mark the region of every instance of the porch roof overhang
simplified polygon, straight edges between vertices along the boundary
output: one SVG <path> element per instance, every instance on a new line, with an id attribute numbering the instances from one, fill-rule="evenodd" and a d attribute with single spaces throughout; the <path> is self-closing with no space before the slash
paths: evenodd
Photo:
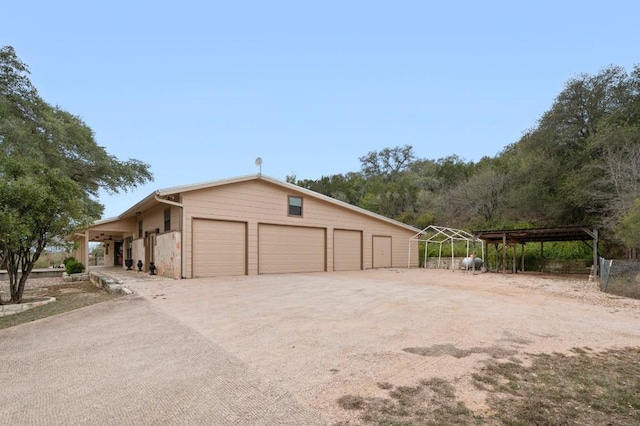
<path id="1" fill-rule="evenodd" d="M 95 222 L 87 228 L 89 242 L 106 242 L 112 239 L 122 240 L 126 233 L 130 233 L 135 225 L 136 218 L 142 214 L 156 207 L 162 203 L 157 199 L 160 195 L 160 191 L 155 191 L 118 216 L 111 218 L 99 220 Z"/>
<path id="2" fill-rule="evenodd" d="M 113 240 L 122 240 L 126 232 L 131 232 L 131 226 L 129 220 L 124 220 L 119 217 L 96 221 L 85 230 L 88 234 L 88 242 L 99 242 L 101 243 Z"/>
<path id="3" fill-rule="evenodd" d="M 133 218 L 151 209 L 156 206 L 158 202 L 156 198 L 158 191 L 152 193 L 118 216 L 119 219 L 128 219 Z"/>

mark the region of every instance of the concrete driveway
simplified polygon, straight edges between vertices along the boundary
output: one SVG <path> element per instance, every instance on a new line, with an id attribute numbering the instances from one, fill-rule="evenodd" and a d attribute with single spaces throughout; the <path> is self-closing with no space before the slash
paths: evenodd
<path id="1" fill-rule="evenodd" d="M 470 384 L 470 375 L 489 358 L 527 357 L 527 353 L 568 351 L 574 347 L 589 347 L 595 350 L 618 346 L 640 346 L 640 301 L 616 298 L 598 292 L 596 286 L 585 281 L 556 281 L 534 277 L 425 270 L 389 270 L 336 273 L 299 274 L 183 280 L 177 281 L 117 272 L 136 295 L 58 317 L 0 332 L 3 356 L 1 383 L 12 421 L 28 413 L 32 419 L 51 418 L 49 423 L 196 424 L 322 424 L 354 419 L 355 414 L 341 409 L 335 401 L 342 395 L 387 396 L 377 383 L 414 386 L 422 378 L 441 377 L 455 384 L 457 396 L 473 409 L 482 407 L 484 395 Z"/>
<path id="2" fill-rule="evenodd" d="M 0 407 L 0 423 L 14 425 L 278 425 L 326 424 L 321 415 L 302 404 L 280 386 L 253 374 L 245 364 L 221 347 L 184 324 L 164 313 L 145 298 L 128 296 L 61 315 L 0 331 L 0 387 L 3 401 Z"/>

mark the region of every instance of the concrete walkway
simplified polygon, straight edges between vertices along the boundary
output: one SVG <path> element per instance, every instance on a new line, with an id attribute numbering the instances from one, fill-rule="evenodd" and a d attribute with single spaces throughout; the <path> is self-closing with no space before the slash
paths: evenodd
<path id="1" fill-rule="evenodd" d="M 141 296 L 127 296 L 112 301 L 0 331 L 0 384 L 3 400 L 0 412 L 3 424 L 62 425 L 315 425 L 327 424 L 320 415 L 303 405 L 289 393 L 272 383 L 256 376 L 248 366 L 197 332 L 160 311 Z M 135 279 L 149 279 L 149 275 L 137 274 Z"/>
<path id="2" fill-rule="evenodd" d="M 154 281 L 168 281 L 172 282 L 177 280 L 157 275 L 152 275 L 148 272 L 138 272 L 134 265 L 134 270 L 127 270 L 121 267 L 91 266 L 88 272 L 96 272 L 113 278 L 121 282 L 126 285 L 127 282 Z"/>

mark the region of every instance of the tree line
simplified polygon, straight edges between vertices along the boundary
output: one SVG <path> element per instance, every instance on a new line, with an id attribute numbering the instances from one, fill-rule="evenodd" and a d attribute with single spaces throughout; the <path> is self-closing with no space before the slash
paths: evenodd
<path id="1" fill-rule="evenodd" d="M 531 129 L 526 130 L 522 137 L 493 157 L 486 156 L 476 162 L 467 161 L 455 154 L 439 159 L 418 159 L 412 146 L 406 145 L 369 152 L 360 158 L 361 170 L 313 179 L 298 180 L 295 176 L 288 176 L 287 181 L 420 228 L 433 224 L 474 230 L 573 225 L 599 226 L 604 238 L 603 250 L 614 256 L 635 255 L 636 248 L 640 247 L 640 65 L 628 72 L 622 67 L 610 66 L 593 75 L 581 74 L 568 80 L 549 108 Z"/>

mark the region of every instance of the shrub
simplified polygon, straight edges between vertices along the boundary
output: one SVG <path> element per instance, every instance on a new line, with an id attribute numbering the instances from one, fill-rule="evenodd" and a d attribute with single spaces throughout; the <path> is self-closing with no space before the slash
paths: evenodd
<path id="1" fill-rule="evenodd" d="M 66 269 L 67 274 L 71 275 L 74 274 L 81 273 L 84 271 L 85 267 L 81 262 L 78 262 L 74 260 L 65 263 Z"/>
<path id="2" fill-rule="evenodd" d="M 71 262 L 76 262 L 78 261 L 74 258 L 76 257 L 68 257 L 64 259 L 62 263 L 65 265 L 65 269 L 66 268 L 68 263 Z"/>

